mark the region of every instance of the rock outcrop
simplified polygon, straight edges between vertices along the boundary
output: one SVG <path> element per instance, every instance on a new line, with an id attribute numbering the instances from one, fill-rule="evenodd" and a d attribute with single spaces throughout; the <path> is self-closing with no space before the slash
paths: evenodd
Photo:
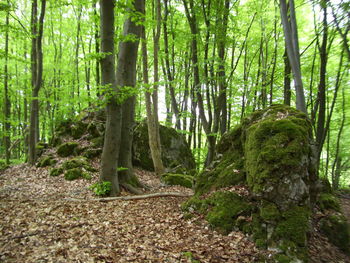
<path id="1" fill-rule="evenodd" d="M 198 176 L 195 188 L 196 193 L 194 197 L 184 204 L 184 209 L 189 212 L 198 211 L 204 214 L 210 225 L 220 228 L 227 232 L 238 229 L 250 234 L 258 246 L 275 251 L 274 262 L 307 262 L 307 235 L 311 225 L 311 216 L 310 193 L 315 175 L 312 140 L 312 130 L 310 122 L 305 114 L 290 107 L 282 105 L 274 105 L 264 110 L 258 111 L 243 120 L 241 124 L 222 137 L 217 147 L 217 158 L 208 169 Z"/>
<path id="2" fill-rule="evenodd" d="M 180 171 L 174 171 L 177 173 L 182 173 L 190 170 L 195 169 L 195 161 L 192 153 L 190 148 L 187 143 L 184 136 L 176 131 L 175 129 L 161 125 L 159 126 L 160 132 L 160 138 L 162 150 L 162 157 L 163 165 L 169 170 L 173 169 L 178 167 Z M 147 123 L 143 121 L 135 127 L 134 131 L 133 152 L 133 164 L 147 170 L 154 171 L 153 163 L 149 146 L 148 137 L 148 132 Z"/>

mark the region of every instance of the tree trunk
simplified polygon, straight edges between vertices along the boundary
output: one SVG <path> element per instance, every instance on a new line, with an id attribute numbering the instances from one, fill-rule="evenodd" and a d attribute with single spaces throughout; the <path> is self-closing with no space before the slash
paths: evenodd
<path id="1" fill-rule="evenodd" d="M 37 0 L 33 0 L 32 5 L 32 18 L 31 22 L 32 30 L 32 52 L 31 56 L 32 68 L 32 97 L 30 113 L 29 145 L 29 153 L 28 160 L 31 165 L 35 164 L 37 158 L 36 151 L 36 144 L 38 140 L 39 136 L 39 102 L 38 97 L 40 89 L 42 85 L 43 63 L 42 45 L 43 29 L 43 25 L 45 13 L 46 5 L 46 0 L 41 0 L 41 10 L 39 20 L 39 22 L 37 18 Z"/>
<path id="2" fill-rule="evenodd" d="M 112 0 L 100 0 L 101 50 L 105 55 L 101 60 L 101 75 L 102 79 L 101 84 L 104 86 L 109 88 L 105 95 L 107 101 L 106 112 L 106 125 L 103 150 L 101 160 L 101 168 L 100 181 L 108 181 L 112 183 L 111 196 L 117 196 L 120 192 L 119 182 L 117 172 L 120 142 L 121 140 L 121 128 L 122 114 L 121 107 L 117 100 L 120 99 L 117 95 L 117 83 L 115 71 L 114 54 L 115 51 L 114 46 L 114 8 L 115 2 Z"/>
<path id="3" fill-rule="evenodd" d="M 122 169 L 119 175 L 119 180 L 123 187 L 132 192 L 138 194 L 141 192 L 134 187 L 142 186 L 133 172 L 132 161 L 132 152 L 133 130 L 135 124 L 135 120 L 136 84 L 136 66 L 138 54 L 139 39 L 141 38 L 142 27 L 140 24 L 142 18 L 141 16 L 139 21 L 135 20 L 136 15 L 144 14 L 144 0 L 135 0 L 133 3 L 133 9 L 128 11 L 131 13 L 129 18 L 125 21 L 124 26 L 123 34 L 126 40 L 130 34 L 137 39 L 133 41 L 121 41 L 119 44 L 119 49 L 117 71 L 116 75 L 117 77 L 117 85 L 121 90 L 126 99 L 123 103 L 122 108 L 122 116 L 121 137 L 124 139 L 120 141 L 119 160 L 118 166 L 126 168 L 128 170 Z"/>
<path id="4" fill-rule="evenodd" d="M 8 69 L 8 58 L 9 40 L 9 9 L 6 13 L 5 32 L 5 54 L 4 75 L 4 109 L 3 107 L 4 112 L 4 116 L 5 120 L 4 125 L 4 136 L 3 141 L 4 139 L 5 155 L 5 161 L 8 166 L 10 163 L 10 159 L 11 155 L 10 146 L 11 142 L 10 141 L 10 132 L 11 128 L 10 123 L 10 110 L 11 104 L 10 106 L 9 89 L 8 82 L 9 78 Z"/>
<path id="5" fill-rule="evenodd" d="M 294 0 L 289 0 L 290 14 L 290 22 L 288 19 L 288 13 L 287 9 L 286 0 L 280 0 L 280 9 L 282 22 L 283 26 L 288 57 L 290 62 L 294 78 L 296 94 L 296 108 L 302 111 L 307 114 L 304 91 L 303 89 L 303 85 L 300 66 L 300 60 L 298 40 L 296 19 L 295 16 Z"/>
<path id="6" fill-rule="evenodd" d="M 157 99 L 157 95 L 151 97 L 151 92 L 146 90 L 145 93 L 146 108 L 147 116 L 147 120 L 149 144 L 155 172 L 159 175 L 163 174 L 165 170 L 162 162 L 161 155 L 161 148 L 159 130 L 158 118 L 157 101 L 152 100 Z M 159 9 L 160 7 L 157 2 L 157 31 L 154 35 L 154 70 L 155 72 L 154 81 L 158 82 L 158 52 L 159 46 L 160 24 Z M 147 44 L 145 36 L 145 29 L 143 26 L 142 35 L 143 40 L 142 43 L 143 73 L 143 80 L 146 87 L 147 88 L 149 84 L 148 71 L 148 65 Z M 153 93 L 158 89 L 157 83 L 154 84 Z"/>

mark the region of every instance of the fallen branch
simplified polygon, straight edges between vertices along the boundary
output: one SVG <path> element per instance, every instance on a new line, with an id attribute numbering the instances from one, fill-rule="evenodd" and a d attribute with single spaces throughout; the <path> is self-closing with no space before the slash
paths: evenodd
<path id="1" fill-rule="evenodd" d="M 104 202 L 108 201 L 121 200 L 138 200 L 150 198 L 167 197 L 188 197 L 192 196 L 192 194 L 188 194 L 175 192 L 163 192 L 159 193 L 154 193 L 142 195 L 129 196 L 109 197 L 104 198 L 84 199 L 69 198 L 63 199 L 69 201 L 74 201 L 78 202 L 83 201 L 99 201 Z"/>

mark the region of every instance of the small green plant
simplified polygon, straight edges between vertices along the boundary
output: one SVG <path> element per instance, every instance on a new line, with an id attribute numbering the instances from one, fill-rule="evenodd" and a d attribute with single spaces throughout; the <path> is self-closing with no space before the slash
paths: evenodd
<path id="1" fill-rule="evenodd" d="M 117 167 L 117 171 L 120 172 L 121 171 L 125 171 L 129 169 L 125 167 Z"/>
<path id="2" fill-rule="evenodd" d="M 111 182 L 105 181 L 101 182 L 97 182 L 91 185 L 89 188 L 90 189 L 98 196 L 108 196 L 110 194 L 112 186 Z"/>

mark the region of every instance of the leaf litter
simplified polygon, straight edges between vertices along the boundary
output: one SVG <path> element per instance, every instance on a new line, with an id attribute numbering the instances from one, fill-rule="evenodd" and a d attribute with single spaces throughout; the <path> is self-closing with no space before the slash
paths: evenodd
<path id="1" fill-rule="evenodd" d="M 0 175 L 0 262 L 53 262 L 57 263 L 74 262 L 90 263 L 95 262 L 203 262 L 257 262 L 260 255 L 270 256 L 268 251 L 258 250 L 250 239 L 241 232 L 232 232 L 228 235 L 224 235 L 210 228 L 203 218 L 197 217 L 187 220 L 183 216 L 180 206 L 187 199 L 183 197 L 165 197 L 126 201 L 120 200 L 108 202 L 91 201 L 95 196 L 87 187 L 99 179 L 96 173 L 91 181 L 83 180 L 67 181 L 62 177 L 49 177 L 47 168 L 37 168 L 22 164 L 10 168 Z M 309 250 L 312 258 L 311 262 L 350 262 L 321 236 L 316 234 L 311 237 L 312 243 Z M 142 182 L 150 186 L 150 193 L 161 192 L 175 192 L 191 194 L 193 190 L 177 186 L 167 186 L 161 183 L 154 173 L 135 169 L 136 173 Z M 82 202 L 69 202 L 69 198 L 83 198 Z M 123 191 L 124 196 L 129 194 Z"/>

